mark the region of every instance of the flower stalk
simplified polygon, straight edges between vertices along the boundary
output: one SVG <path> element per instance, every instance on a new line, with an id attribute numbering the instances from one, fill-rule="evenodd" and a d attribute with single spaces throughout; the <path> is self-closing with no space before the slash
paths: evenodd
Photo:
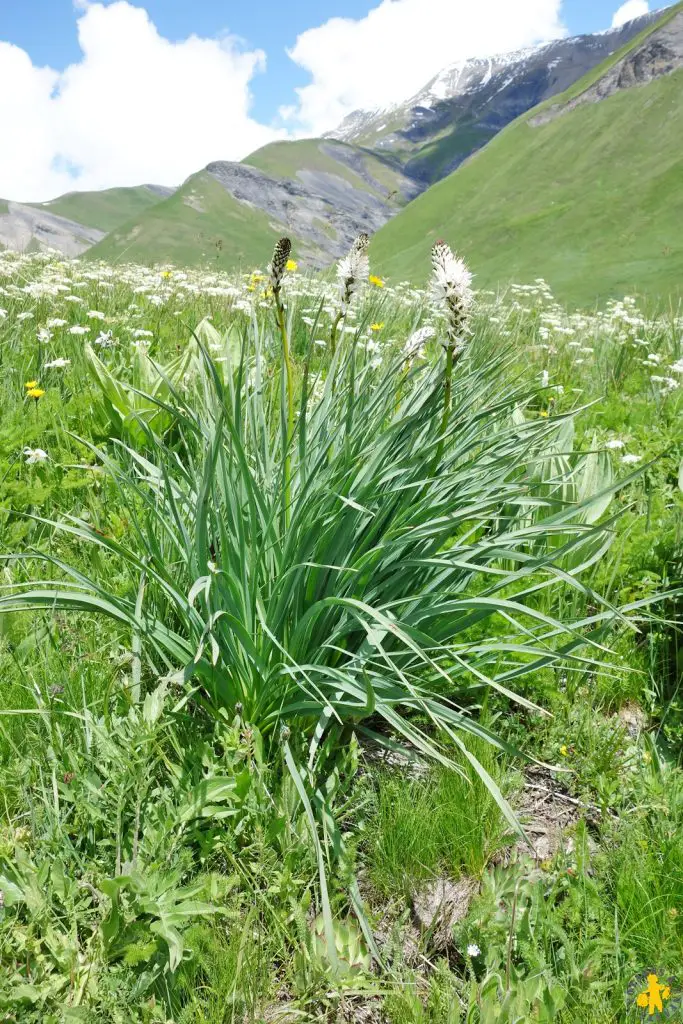
<path id="1" fill-rule="evenodd" d="M 274 303 L 276 320 L 281 339 L 286 385 L 286 431 L 283 439 L 284 449 L 284 503 L 283 516 L 286 527 L 288 518 L 291 494 L 291 455 L 290 448 L 294 430 L 294 391 L 293 370 L 287 330 L 286 314 L 282 297 L 282 285 L 290 258 L 292 246 L 289 238 L 283 237 L 276 244 L 269 270 Z"/>
<path id="2" fill-rule="evenodd" d="M 354 294 L 362 283 L 369 278 L 369 259 L 368 254 L 369 236 L 362 232 L 355 240 L 348 254 L 338 263 L 337 274 L 340 290 L 340 307 L 332 326 L 330 338 L 330 347 L 331 355 L 335 356 L 338 330 L 341 323 L 347 315 Z"/>
<path id="3" fill-rule="evenodd" d="M 440 432 L 440 439 L 435 459 L 435 470 L 441 460 L 446 434 L 450 420 L 452 399 L 452 381 L 454 369 L 465 349 L 469 318 L 474 296 L 472 289 L 472 275 L 464 261 L 455 255 L 445 242 L 439 241 L 433 246 L 432 253 L 433 276 L 432 281 L 432 296 L 436 304 L 445 310 L 447 320 L 445 345 L 446 353 L 446 361 L 444 377 L 444 401 Z"/>

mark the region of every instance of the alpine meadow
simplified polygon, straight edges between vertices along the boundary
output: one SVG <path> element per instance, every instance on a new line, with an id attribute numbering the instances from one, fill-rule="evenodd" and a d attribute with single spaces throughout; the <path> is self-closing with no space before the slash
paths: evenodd
<path id="1" fill-rule="evenodd" d="M 418 93 L 391 106 L 354 111 L 322 137 L 274 140 L 239 162 L 217 159 L 179 183 L 78 190 L 47 201 L 0 201 L 0 1022 L 14 1024 L 628 1024 L 683 1015 L 683 2 L 590 35 L 566 37 L 495 57 L 473 57 L 443 69 Z"/>

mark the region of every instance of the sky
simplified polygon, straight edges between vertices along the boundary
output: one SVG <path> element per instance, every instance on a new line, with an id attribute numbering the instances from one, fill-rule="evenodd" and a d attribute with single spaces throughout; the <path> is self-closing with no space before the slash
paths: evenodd
<path id="1" fill-rule="evenodd" d="M 42 201 L 75 189 L 96 189 L 144 183 L 175 185 L 213 159 L 238 160 L 273 140 L 314 136 L 331 129 L 353 109 L 388 106 L 411 96 L 442 68 L 465 58 L 509 51 L 563 36 L 603 30 L 665 4 L 667 0 L 491 0 L 199 0 L 0 0 L 0 197 L 18 201 Z"/>

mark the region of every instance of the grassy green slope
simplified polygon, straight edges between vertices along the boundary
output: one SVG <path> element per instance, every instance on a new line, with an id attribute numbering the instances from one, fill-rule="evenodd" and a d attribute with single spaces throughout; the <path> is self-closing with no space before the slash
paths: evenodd
<path id="1" fill-rule="evenodd" d="M 111 231 L 159 203 L 163 198 L 145 186 L 106 189 L 102 191 L 70 193 L 47 202 L 26 204 L 69 219 L 78 223 L 105 231 Z"/>
<path id="2" fill-rule="evenodd" d="M 282 141 L 268 144 L 241 161 L 274 177 L 296 179 L 298 170 L 307 170 L 323 172 L 342 177 L 356 188 L 384 198 L 383 193 L 341 160 L 336 160 L 330 153 L 334 150 L 345 151 L 361 160 L 366 172 L 388 191 L 401 188 L 403 177 L 389 162 L 363 149 L 336 140 L 322 139 L 305 139 L 294 141 Z"/>
<path id="3" fill-rule="evenodd" d="M 634 290 L 662 296 L 683 292 L 683 127 L 683 70 L 644 86 L 622 91 L 599 103 L 582 105 L 537 128 L 528 125 L 529 113 L 508 127 L 462 167 L 419 197 L 378 233 L 373 242 L 374 265 L 384 274 L 420 281 L 425 278 L 430 243 L 444 236 L 471 262 L 480 287 L 544 276 L 563 300 L 581 305 Z"/>
<path id="4" fill-rule="evenodd" d="M 270 255 L 277 233 L 264 214 L 236 201 L 210 175 L 202 171 L 188 179 L 176 193 L 114 231 L 86 253 L 87 257 L 115 262 L 129 261 L 147 264 L 170 262 L 180 265 L 193 265 L 211 262 L 222 268 L 263 264 Z"/>

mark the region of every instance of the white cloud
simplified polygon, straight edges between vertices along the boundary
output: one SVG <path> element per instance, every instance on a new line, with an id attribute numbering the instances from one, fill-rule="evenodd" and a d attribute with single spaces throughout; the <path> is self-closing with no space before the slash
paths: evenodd
<path id="1" fill-rule="evenodd" d="M 649 4 L 648 0 L 626 0 L 615 13 L 612 20 L 612 27 L 616 28 L 620 27 L 628 22 L 649 12 Z"/>
<path id="2" fill-rule="evenodd" d="M 260 50 L 243 50 L 235 38 L 204 39 L 193 36 L 175 44 L 161 37 L 145 11 L 123 0 L 107 5 L 79 0 L 78 36 L 83 58 L 62 72 L 34 67 L 26 51 L 0 40 L 0 122 L 3 138 L 0 154 L 0 197 L 18 200 L 43 200 L 72 189 L 92 189 L 143 183 L 176 184 L 213 159 L 238 159 L 283 133 L 255 122 L 249 115 L 251 78 L 265 67 L 265 55 Z M 79 170 L 75 178 L 68 169 Z"/>
<path id="3" fill-rule="evenodd" d="M 361 19 L 335 18 L 300 35 L 289 54 L 295 62 L 310 72 L 313 81 L 298 90 L 298 107 L 282 108 L 282 116 L 314 134 L 333 128 L 347 113 L 357 108 L 381 107 L 407 98 L 416 92 L 441 68 L 471 56 L 484 56 L 520 48 L 567 34 L 560 18 L 561 0 L 384 0 Z"/>

